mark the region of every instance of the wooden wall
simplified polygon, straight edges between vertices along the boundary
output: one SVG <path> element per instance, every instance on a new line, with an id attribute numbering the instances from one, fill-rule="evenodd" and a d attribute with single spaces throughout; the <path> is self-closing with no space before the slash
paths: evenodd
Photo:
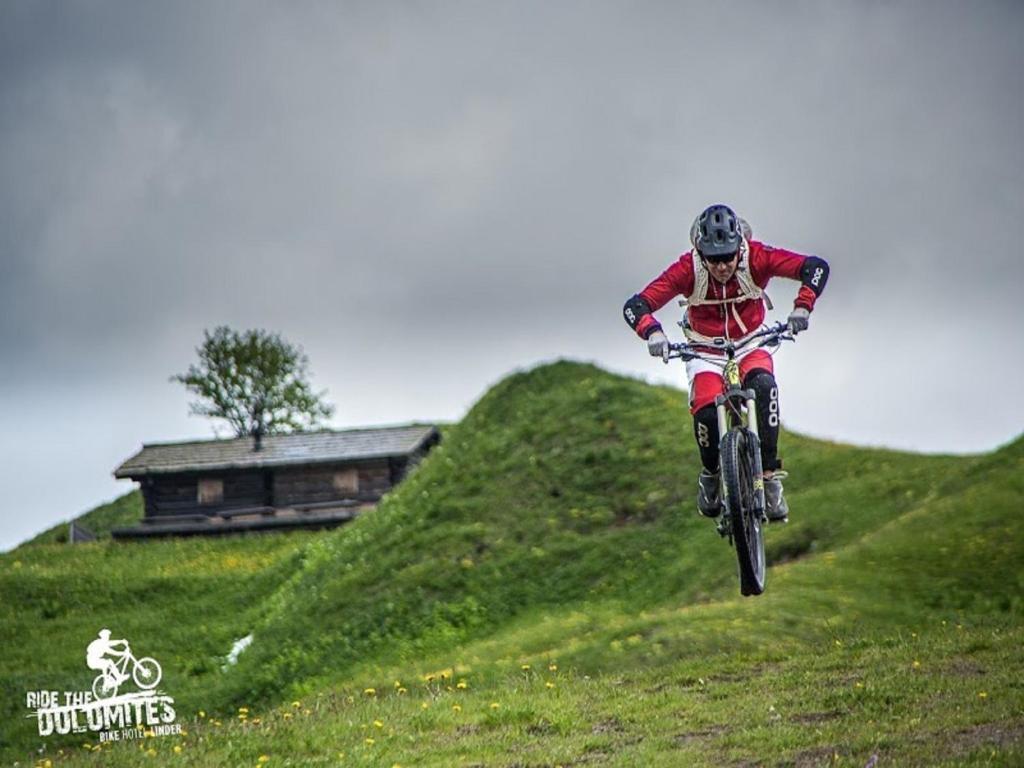
<path id="1" fill-rule="evenodd" d="M 333 464 L 320 464 L 268 469 L 149 476 L 141 481 L 147 517 L 194 514 L 214 515 L 222 511 L 255 507 L 287 507 L 306 504 L 320 504 L 344 500 L 367 502 L 375 502 L 402 479 L 426 454 L 432 443 L 408 457 Z M 223 497 L 218 503 L 200 504 L 198 498 L 200 478 L 220 479 L 223 483 Z"/>
<path id="2" fill-rule="evenodd" d="M 298 504 L 321 503 L 343 499 L 376 500 L 392 487 L 391 475 L 388 460 L 383 460 L 355 464 L 317 465 L 278 469 L 274 472 L 273 491 L 274 505 L 284 507 Z"/>
<path id="3" fill-rule="evenodd" d="M 151 478 L 142 484 L 147 517 L 169 515 L 192 514 L 213 514 L 221 510 L 265 505 L 269 498 L 269 477 L 262 471 L 241 471 L 217 473 L 209 475 L 223 480 L 223 499 L 218 503 L 200 504 L 198 500 L 198 482 L 200 475 L 178 474 Z"/>

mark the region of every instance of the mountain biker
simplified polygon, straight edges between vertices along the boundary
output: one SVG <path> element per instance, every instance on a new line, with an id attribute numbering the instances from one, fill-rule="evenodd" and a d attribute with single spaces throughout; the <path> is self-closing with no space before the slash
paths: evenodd
<path id="1" fill-rule="evenodd" d="M 829 277 L 829 265 L 819 257 L 802 255 L 753 240 L 749 225 L 726 205 L 718 204 L 706 208 L 694 222 L 689 236 L 694 249 L 683 254 L 638 294 L 626 301 L 623 312 L 627 322 L 648 344 L 650 355 L 666 357 L 669 342 L 653 314 L 676 296 L 685 296 L 684 332 L 691 345 L 723 338 L 739 342 L 758 330 L 771 303 L 764 291 L 771 277 L 786 277 L 802 283 L 787 321 L 794 334 L 808 329 L 810 314 Z M 772 356 L 756 346 L 737 354 L 743 387 L 755 390 L 767 516 L 774 522 L 788 519 L 788 505 L 783 496 L 781 462 L 777 454 L 779 427 L 778 388 L 773 373 Z M 707 517 L 717 517 L 721 510 L 719 495 L 719 439 L 715 398 L 725 390 L 720 368 L 704 360 L 687 361 L 690 409 L 703 468 L 698 479 L 698 510 Z"/>
<path id="2" fill-rule="evenodd" d="M 99 670 L 117 685 L 127 679 L 126 675 L 120 674 L 114 660 L 107 658 L 107 654 L 111 654 L 120 659 L 128 649 L 127 639 L 115 640 L 110 640 L 111 630 L 104 628 L 98 634 L 98 639 L 93 640 L 86 648 L 87 664 L 90 669 Z M 122 646 L 125 651 L 118 651 L 113 647 L 118 645 Z"/>

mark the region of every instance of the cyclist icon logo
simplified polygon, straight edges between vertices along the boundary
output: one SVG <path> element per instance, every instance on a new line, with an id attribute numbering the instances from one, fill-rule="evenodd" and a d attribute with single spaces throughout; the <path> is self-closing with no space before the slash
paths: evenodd
<path id="1" fill-rule="evenodd" d="M 136 658 L 132 653 L 126 639 L 111 639 L 110 629 L 103 629 L 98 633 L 98 637 L 89 644 L 86 651 L 86 662 L 89 668 L 100 671 L 93 683 L 92 690 L 97 699 L 108 699 L 116 696 L 120 686 L 131 678 L 140 689 L 147 690 L 156 687 L 162 676 L 162 670 L 158 662 L 150 657 Z"/>

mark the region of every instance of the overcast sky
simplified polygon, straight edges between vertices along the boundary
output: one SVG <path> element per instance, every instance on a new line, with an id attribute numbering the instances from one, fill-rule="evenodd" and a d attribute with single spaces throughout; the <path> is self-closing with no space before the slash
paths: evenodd
<path id="1" fill-rule="evenodd" d="M 1017 247 L 1024 221 L 1024 4 L 1017 2 L 648 2 L 23 2 L 0 5 L 0 550 L 132 488 L 110 473 L 146 441 L 212 436 L 210 422 L 188 414 L 188 393 L 167 379 L 192 363 L 204 329 L 220 324 L 276 330 L 308 352 L 316 385 L 338 406 L 333 427 L 461 417 L 485 389 L 510 371 L 561 357 L 594 361 L 610 370 L 684 384 L 684 368 L 655 362 L 621 319 L 621 304 L 688 248 L 689 223 L 708 203 L 727 202 L 752 223 L 756 239 L 828 259 L 833 275 L 804 336 L 776 358 L 784 421 L 792 430 L 848 442 L 930 451 L 989 451 L 1024 430 L 1021 286 L 1024 269 Z M 784 319 L 797 284 L 776 280 L 769 291 Z M 674 303 L 659 313 L 666 328 L 678 318 Z"/>

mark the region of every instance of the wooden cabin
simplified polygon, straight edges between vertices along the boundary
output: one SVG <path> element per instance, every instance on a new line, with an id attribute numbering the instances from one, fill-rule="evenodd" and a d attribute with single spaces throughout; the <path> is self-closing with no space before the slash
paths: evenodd
<path id="1" fill-rule="evenodd" d="M 320 528 L 336 526 L 373 507 L 441 438 L 434 425 L 413 425 L 299 433 L 266 436 L 257 442 L 252 437 L 187 442 L 147 444 L 113 472 L 117 479 L 132 479 L 141 485 L 145 512 L 140 526 L 112 530 L 114 538 L 142 538 L 173 535 L 200 535 L 286 528 Z"/>

